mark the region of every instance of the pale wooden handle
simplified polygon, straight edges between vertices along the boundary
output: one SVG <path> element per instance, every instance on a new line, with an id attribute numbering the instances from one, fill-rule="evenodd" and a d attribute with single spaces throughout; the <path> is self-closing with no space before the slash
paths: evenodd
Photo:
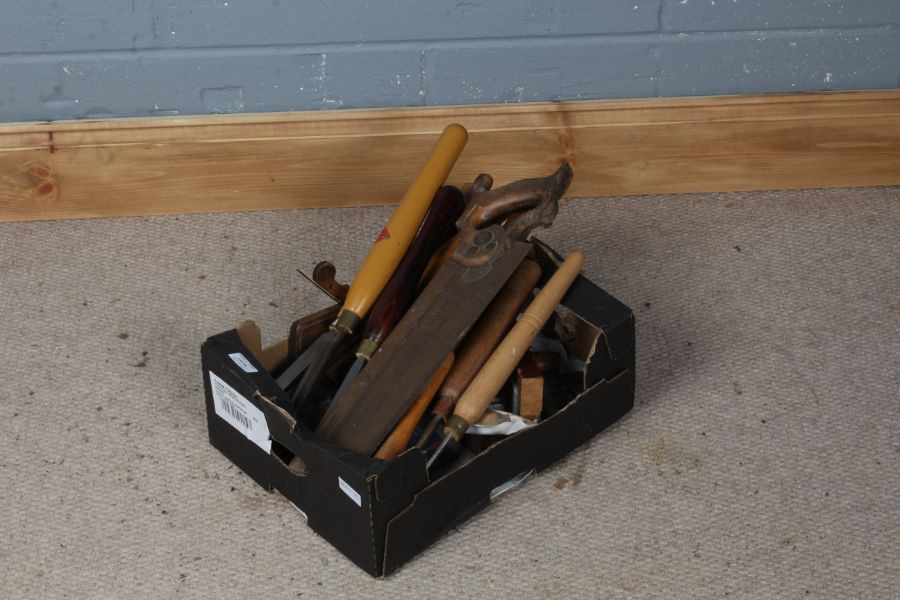
<path id="1" fill-rule="evenodd" d="M 549 318 L 580 271 L 584 262 L 584 254 L 572 251 L 532 302 L 483 366 L 457 403 L 454 415 L 460 417 L 470 424 L 476 422 L 481 416 L 521 359 L 540 330 Z"/>
<path id="2" fill-rule="evenodd" d="M 374 455 L 375 458 L 386 460 L 392 459 L 406 448 L 417 424 L 427 408 L 435 394 L 447 375 L 454 361 L 455 354 L 450 353 L 423 389 L 413 404 L 409 407 L 393 430 Z"/>
<path id="3" fill-rule="evenodd" d="M 470 331 L 459 350 L 457 360 L 441 388 L 440 393 L 454 399 L 458 398 L 468 386 L 494 350 L 514 323 L 516 315 L 531 295 L 541 275 L 541 268 L 534 260 L 526 259 L 516 270 Z M 444 416 L 452 410 L 452 404 L 447 410 Z"/>

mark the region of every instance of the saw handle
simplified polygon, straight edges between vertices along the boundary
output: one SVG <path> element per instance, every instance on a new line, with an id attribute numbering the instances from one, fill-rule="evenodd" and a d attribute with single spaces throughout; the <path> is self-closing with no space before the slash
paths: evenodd
<path id="1" fill-rule="evenodd" d="M 516 222 L 533 213 L 528 223 L 534 222 L 531 228 L 540 224 L 547 226 L 555 218 L 559 200 L 568 188 L 572 180 L 573 172 L 569 165 L 564 161 L 555 172 L 547 177 L 519 180 L 495 189 L 479 188 L 473 195 L 472 203 L 467 209 L 460 227 L 461 231 L 466 226 L 477 229 L 496 222 L 513 213 L 524 213 L 516 217 Z M 512 239 L 524 239 L 530 230 L 522 232 L 509 232 Z"/>
<path id="2" fill-rule="evenodd" d="M 409 247 L 419 228 L 433 198 L 450 173 L 467 140 L 467 130 L 460 125 L 452 124 L 445 128 L 425 164 L 406 192 L 386 225 L 378 236 L 351 284 L 339 317 L 334 326 L 350 331 L 354 330 L 361 319 L 365 317 L 384 288 Z"/>
<path id="3" fill-rule="evenodd" d="M 371 357 L 412 303 L 422 273 L 433 253 L 455 233 L 455 223 L 464 209 L 464 197 L 461 190 L 453 186 L 443 186 L 438 191 L 416 237 L 370 311 L 363 333 L 363 341 L 360 345 L 357 356 Z"/>
<path id="4" fill-rule="evenodd" d="M 519 362 L 540 330 L 549 318 L 579 273 L 584 263 L 584 255 L 579 252 L 572 252 L 561 265 L 526 309 L 517 322 L 499 345 L 458 400 L 454 413 L 444 430 L 445 435 L 452 437 L 458 441 L 472 423 L 477 422 Z"/>

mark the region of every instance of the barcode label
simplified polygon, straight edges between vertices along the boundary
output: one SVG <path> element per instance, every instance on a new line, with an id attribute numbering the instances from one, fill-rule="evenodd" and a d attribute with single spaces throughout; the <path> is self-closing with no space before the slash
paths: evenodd
<path id="1" fill-rule="evenodd" d="M 239 421 L 246 431 L 252 430 L 252 424 L 250 420 L 242 411 L 240 407 L 226 398 L 222 398 L 222 408 L 234 418 Z"/>
<path id="2" fill-rule="evenodd" d="M 210 371 L 209 374 L 215 413 L 244 435 L 251 441 L 267 452 L 271 454 L 271 441 L 268 426 L 263 412 L 214 373 Z"/>

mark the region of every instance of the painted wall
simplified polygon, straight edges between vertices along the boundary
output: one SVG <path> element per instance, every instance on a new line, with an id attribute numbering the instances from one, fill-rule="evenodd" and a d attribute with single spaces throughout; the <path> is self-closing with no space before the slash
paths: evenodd
<path id="1" fill-rule="evenodd" d="M 0 14 L 0 121 L 429 105 L 879 88 L 900 87 L 900 0 L 480 0 L 476 1 L 350 0 L 4 0 Z"/>

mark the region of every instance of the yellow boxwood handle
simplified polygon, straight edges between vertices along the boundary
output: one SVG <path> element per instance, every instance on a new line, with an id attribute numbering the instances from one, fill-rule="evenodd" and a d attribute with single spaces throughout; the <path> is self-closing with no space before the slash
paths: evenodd
<path id="1" fill-rule="evenodd" d="M 467 141 L 468 134 L 465 128 L 458 124 L 451 124 L 445 128 L 425 164 L 406 192 L 387 223 L 373 245 L 349 288 L 338 322 L 348 329 L 355 329 L 357 323 L 366 315 L 389 280 L 414 238 L 438 189 L 443 185 Z"/>

